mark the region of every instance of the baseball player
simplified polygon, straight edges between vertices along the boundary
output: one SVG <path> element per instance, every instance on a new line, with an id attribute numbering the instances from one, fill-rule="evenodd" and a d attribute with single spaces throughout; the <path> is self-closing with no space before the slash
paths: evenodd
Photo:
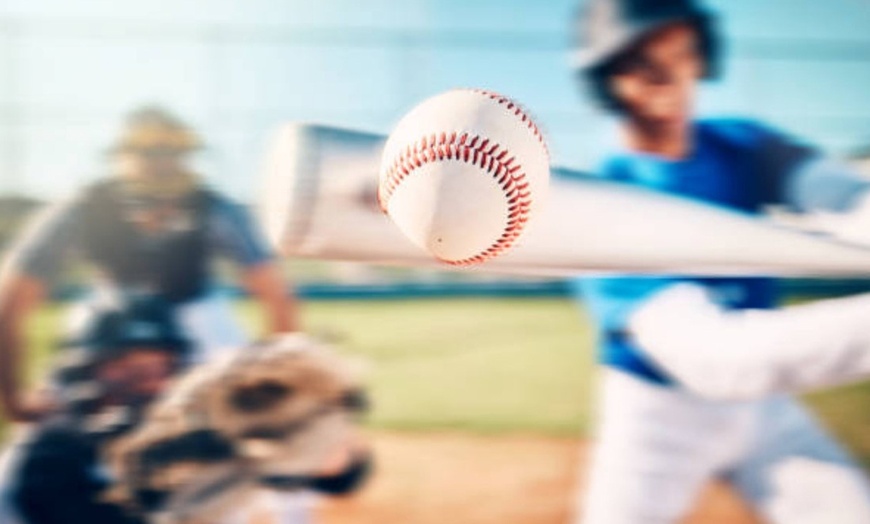
<path id="1" fill-rule="evenodd" d="M 577 283 L 598 327 L 600 359 L 604 366 L 598 443 L 581 512 L 583 521 L 592 524 L 660 524 L 679 522 L 691 508 L 700 490 L 713 478 L 726 479 L 766 520 L 785 523 L 870 523 L 870 487 L 852 458 L 797 401 L 784 393 L 855 379 L 868 370 L 870 297 L 859 296 L 776 310 L 776 282 L 767 278 L 706 278 L 675 275 L 650 277 L 624 276 L 579 279 Z M 575 60 L 576 76 L 599 103 L 618 119 L 621 145 L 600 167 L 601 176 L 754 214 L 773 203 L 823 217 L 826 231 L 854 242 L 870 240 L 868 181 L 828 158 L 822 152 L 764 124 L 748 119 L 696 120 L 693 108 L 699 81 L 718 77 L 721 57 L 716 18 L 696 0 L 588 0 L 580 12 Z"/>
<path id="2" fill-rule="evenodd" d="M 28 437 L 15 446 L 4 481 L 11 485 L 5 489 L 11 511 L 4 518 L 30 524 L 67 523 L 73 514 L 80 521 L 105 524 L 142 522 L 117 506 L 102 500 L 101 494 L 111 482 L 101 467 L 100 449 L 135 426 L 148 403 L 167 386 L 170 378 L 184 366 L 190 355 L 191 347 L 162 301 L 138 300 L 127 307 L 107 310 L 96 315 L 70 340 L 55 374 L 57 385 L 63 393 L 63 405 L 36 427 Z"/>
<path id="3" fill-rule="evenodd" d="M 114 174 L 85 188 L 77 196 L 44 212 L 22 236 L 6 266 L 0 298 L 0 403 L 8 417 L 18 421 L 37 420 L 51 407 L 44 399 L 28 399 L 20 392 L 22 328 L 30 313 L 43 301 L 48 284 L 77 260 L 84 260 L 97 271 L 91 302 L 71 316 L 73 325 L 89 315 L 94 302 L 111 304 L 129 294 L 143 293 L 161 295 L 174 308 L 182 325 L 195 341 L 200 360 L 219 349 L 244 345 L 245 337 L 226 304 L 214 290 L 212 264 L 221 256 L 238 265 L 242 282 L 264 309 L 270 332 L 283 333 L 297 329 L 296 308 L 277 263 L 245 209 L 210 188 L 186 166 L 191 153 L 201 147 L 201 141 L 194 131 L 172 114 L 160 108 L 146 107 L 130 114 L 121 137 L 111 150 Z"/>
<path id="4" fill-rule="evenodd" d="M 244 208 L 209 187 L 187 166 L 191 154 L 201 148 L 201 138 L 174 114 L 157 107 L 146 107 L 129 114 L 119 140 L 110 148 L 112 175 L 90 185 L 69 200 L 51 207 L 35 220 L 18 241 L 6 263 L 0 285 L 0 405 L 8 418 L 21 422 L 41 420 L 56 408 L 57 400 L 48 395 L 23 395 L 20 379 L 25 368 L 23 329 L 32 312 L 43 302 L 50 283 L 81 260 L 94 270 L 93 289 L 88 298 L 72 310 L 68 320 L 72 330 L 102 308 L 121 305 L 129 295 L 147 294 L 164 297 L 195 346 L 193 362 L 203 362 L 225 349 L 244 347 L 248 339 L 225 300 L 214 287 L 213 266 L 217 259 L 229 259 L 239 270 L 239 278 L 264 311 L 269 333 L 294 332 L 298 327 L 297 306 L 271 250 Z M 307 522 L 311 499 L 306 495 L 283 496 L 274 503 L 280 522 Z"/>

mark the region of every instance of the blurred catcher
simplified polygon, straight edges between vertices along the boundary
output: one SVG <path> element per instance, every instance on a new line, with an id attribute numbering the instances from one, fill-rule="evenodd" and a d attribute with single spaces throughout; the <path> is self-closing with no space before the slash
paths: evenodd
<path id="1" fill-rule="evenodd" d="M 45 299 L 50 283 L 81 260 L 96 273 L 90 295 L 69 316 L 71 325 L 86 323 L 94 311 L 122 304 L 128 295 L 153 294 L 163 299 L 192 343 L 191 363 L 205 362 L 224 351 L 248 347 L 248 338 L 214 283 L 214 261 L 228 258 L 238 270 L 240 281 L 262 309 L 268 333 L 284 333 L 298 330 L 297 307 L 279 264 L 245 208 L 206 186 L 203 180 L 186 166 L 192 154 L 202 146 L 200 137 L 174 115 L 159 107 L 146 107 L 131 113 L 117 142 L 109 150 L 113 174 L 94 183 L 69 200 L 52 206 L 34 220 L 10 252 L 0 283 L 0 405 L 8 418 L 19 422 L 38 421 L 56 409 L 58 398 L 24 394 L 20 383 L 25 367 L 24 328 L 30 316 Z M 274 505 L 280 522 L 307 523 L 311 498 L 301 494 L 274 498 Z"/>
<path id="2" fill-rule="evenodd" d="M 140 300 L 123 309 L 110 309 L 94 315 L 65 344 L 64 355 L 54 374 L 54 385 L 59 391 L 60 404 L 54 413 L 33 428 L 7 451 L 4 485 L 4 522 L 20 522 L 24 524 L 47 524 L 77 521 L 104 524 L 141 522 L 133 515 L 129 515 L 118 506 L 102 500 L 102 492 L 111 485 L 111 480 L 102 467 L 101 455 L 108 444 L 137 425 L 149 402 L 165 389 L 173 375 L 183 368 L 192 351 L 189 341 L 183 337 L 165 305 L 158 301 Z"/>
<path id="3" fill-rule="evenodd" d="M 169 380 L 184 366 L 192 351 L 164 304 L 149 299 L 135 301 L 127 308 L 99 313 L 75 340 L 55 376 L 67 402 L 64 407 L 40 425 L 17 450 L 12 462 L 10 497 L 21 521 L 26 524 L 52 524 L 72 521 L 105 524 L 224 522 L 234 513 L 244 516 L 263 490 L 312 489 L 331 494 L 350 492 L 365 478 L 370 459 L 355 435 L 355 415 L 365 408 L 363 391 L 353 371 L 327 347 L 301 335 L 290 335 L 257 345 L 256 350 L 236 352 L 215 363 L 200 365 L 171 385 Z"/>

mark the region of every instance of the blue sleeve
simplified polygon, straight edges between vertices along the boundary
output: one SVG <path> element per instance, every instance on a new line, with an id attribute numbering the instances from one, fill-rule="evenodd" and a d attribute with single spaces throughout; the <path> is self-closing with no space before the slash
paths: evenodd
<path id="1" fill-rule="evenodd" d="M 22 234 L 18 238 L 12 248 L 11 255 L 17 269 L 29 275 L 46 282 L 50 281 L 58 275 L 64 263 L 68 261 L 77 245 L 81 211 L 81 202 L 78 198 L 52 205 L 41 211 L 27 223 Z"/>
<path id="2" fill-rule="evenodd" d="M 584 301 L 599 331 L 623 330 L 629 316 L 650 297 L 670 286 L 686 280 L 680 277 L 666 276 L 619 276 L 615 277 L 586 277 L 575 279 L 572 284 L 576 299 Z"/>
<path id="3" fill-rule="evenodd" d="M 580 277 L 571 281 L 571 287 L 576 300 L 585 304 L 599 331 L 622 330 L 630 314 L 646 300 L 654 294 L 683 279 L 672 276 L 639 276 L 615 275 L 603 277 Z M 629 162 L 619 155 L 615 155 L 606 159 L 599 167 L 596 172 L 597 177 L 613 181 L 646 186 L 637 183 Z"/>
<path id="4" fill-rule="evenodd" d="M 249 267 L 261 264 L 273 258 L 273 253 L 246 208 L 234 202 L 218 196 L 214 201 L 210 219 L 210 239 L 215 252 L 221 255 L 225 256 L 244 267 Z"/>

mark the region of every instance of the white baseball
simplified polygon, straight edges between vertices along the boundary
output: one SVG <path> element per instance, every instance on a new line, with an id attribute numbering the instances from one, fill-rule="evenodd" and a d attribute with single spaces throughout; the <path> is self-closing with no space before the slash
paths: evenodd
<path id="1" fill-rule="evenodd" d="M 483 90 L 462 89 L 449 91 L 426 100 L 414 108 L 399 122 L 386 143 L 382 159 L 378 197 L 381 207 L 408 238 L 442 261 L 456 265 L 468 265 L 483 262 L 510 249 L 525 230 L 528 220 L 542 204 L 549 181 L 549 161 L 547 148 L 539 128 L 516 102 L 495 93 Z"/>

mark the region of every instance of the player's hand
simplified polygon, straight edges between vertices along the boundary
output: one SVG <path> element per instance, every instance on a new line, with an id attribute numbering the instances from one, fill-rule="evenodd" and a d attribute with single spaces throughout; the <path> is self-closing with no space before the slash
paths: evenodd
<path id="1" fill-rule="evenodd" d="M 45 392 L 37 392 L 37 393 L 26 395 L 13 400 L 6 405 L 6 415 L 11 421 L 22 423 L 30 423 L 37 422 L 44 419 L 58 410 L 58 403 L 51 395 Z"/>

